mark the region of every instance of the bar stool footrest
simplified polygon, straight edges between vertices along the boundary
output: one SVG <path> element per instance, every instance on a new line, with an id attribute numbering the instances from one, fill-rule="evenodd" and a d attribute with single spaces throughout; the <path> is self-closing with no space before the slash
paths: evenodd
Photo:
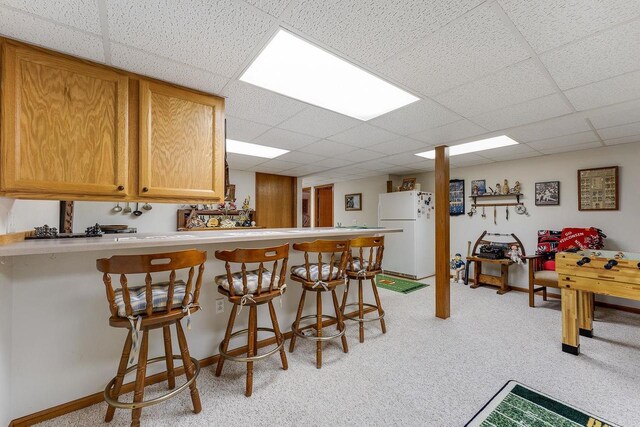
<path id="1" fill-rule="evenodd" d="M 106 385 L 104 392 L 104 400 L 111 406 L 120 409 L 135 409 L 142 408 L 160 403 L 175 396 L 189 387 L 196 379 L 200 372 L 200 364 L 198 360 L 193 357 L 190 357 L 191 361 L 195 368 L 195 372 L 192 378 L 187 380 L 184 384 L 161 396 L 141 402 L 121 402 L 114 398 L 111 397 L 111 391 L 115 385 L 116 377 L 115 377 Z M 167 360 L 165 356 L 160 356 L 148 360 L 147 365 Z M 138 364 L 134 364 L 125 371 L 125 375 L 137 370 Z M 178 355 L 172 355 L 173 360 L 182 360 L 182 356 Z"/>
<path id="2" fill-rule="evenodd" d="M 222 347 L 223 343 L 220 343 L 219 347 L 219 351 L 220 357 L 223 357 L 224 359 L 239 362 L 250 362 L 262 359 L 267 357 L 277 352 L 283 347 L 284 343 L 284 338 L 281 343 L 271 350 L 263 354 L 249 357 L 233 356 L 224 351 Z M 248 334 L 248 329 L 242 329 L 230 335 L 230 339 L 240 335 Z M 271 328 L 258 327 L 256 331 L 270 332 L 275 335 L 275 330 Z M 257 352 L 257 349 L 254 350 Z"/>
<path id="3" fill-rule="evenodd" d="M 337 338 L 341 337 L 345 334 L 346 328 L 344 328 L 336 334 L 328 335 L 324 335 L 320 337 L 313 335 L 305 335 L 300 327 L 296 328 L 296 324 L 295 321 L 292 325 L 292 331 L 297 337 L 313 341 L 328 341 Z M 337 318 L 334 316 L 325 315 L 321 315 L 323 320 L 333 320 L 337 322 Z M 313 318 L 315 320 L 317 319 L 317 315 L 314 314 L 301 317 L 300 322 L 304 320 Z M 304 327 L 306 328 L 309 326 L 315 326 L 315 324 L 310 325 Z"/>
<path id="4" fill-rule="evenodd" d="M 382 310 L 382 314 L 376 317 L 369 317 L 361 318 L 353 316 L 348 315 L 343 311 L 343 317 L 352 321 L 365 322 L 375 321 L 384 318 L 385 314 L 384 310 Z M 378 309 L 378 306 L 372 304 L 364 303 L 363 302 L 363 306 Z M 345 305 L 345 310 L 346 312 L 346 307 L 355 306 L 359 307 L 359 303 L 351 303 Z"/>

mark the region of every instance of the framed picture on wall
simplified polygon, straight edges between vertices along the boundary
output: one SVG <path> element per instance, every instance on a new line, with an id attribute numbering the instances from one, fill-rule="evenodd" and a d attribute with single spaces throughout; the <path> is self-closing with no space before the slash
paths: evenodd
<path id="1" fill-rule="evenodd" d="M 609 167 L 597 168 L 578 170 L 578 207 L 580 211 L 619 210 L 619 195 L 618 166 Z"/>
<path id="2" fill-rule="evenodd" d="M 355 193 L 351 194 L 345 194 L 345 211 L 358 211 L 362 210 L 362 193 Z"/>
<path id="3" fill-rule="evenodd" d="M 471 183 L 471 194 L 475 196 L 476 195 L 484 195 L 486 192 L 486 180 L 482 179 L 484 180 L 472 180 Z"/>
<path id="4" fill-rule="evenodd" d="M 400 191 L 410 191 L 414 190 L 416 181 L 416 178 L 404 178 L 402 184 L 400 188 Z"/>
<path id="5" fill-rule="evenodd" d="M 535 183 L 535 206 L 546 206 L 559 205 L 560 197 L 559 185 L 559 181 L 551 181 L 547 182 L 541 182 Z"/>
<path id="6" fill-rule="evenodd" d="M 450 208 L 450 216 L 456 216 L 461 215 L 465 213 L 465 201 L 464 180 L 460 179 L 452 179 L 449 184 L 450 190 L 449 198 Z"/>

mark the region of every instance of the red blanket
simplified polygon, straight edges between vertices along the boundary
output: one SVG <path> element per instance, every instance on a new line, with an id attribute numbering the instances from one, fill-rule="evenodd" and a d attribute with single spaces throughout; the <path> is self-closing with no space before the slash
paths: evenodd
<path id="1" fill-rule="evenodd" d="M 604 248 L 604 238 L 606 237 L 599 229 L 591 227 L 592 228 L 564 228 L 562 231 L 561 238 L 558 244 L 557 250 L 560 252 L 565 250 L 578 248 L 579 249 L 591 249 L 596 250 Z"/>

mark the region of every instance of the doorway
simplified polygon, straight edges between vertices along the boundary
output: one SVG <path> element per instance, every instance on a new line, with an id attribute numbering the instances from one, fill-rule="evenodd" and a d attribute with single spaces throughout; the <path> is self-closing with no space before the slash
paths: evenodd
<path id="1" fill-rule="evenodd" d="M 325 185 L 326 186 L 315 187 L 315 227 L 333 227 L 333 184 Z"/>
<path id="2" fill-rule="evenodd" d="M 307 187 L 302 189 L 302 227 L 311 227 L 311 187 Z"/>

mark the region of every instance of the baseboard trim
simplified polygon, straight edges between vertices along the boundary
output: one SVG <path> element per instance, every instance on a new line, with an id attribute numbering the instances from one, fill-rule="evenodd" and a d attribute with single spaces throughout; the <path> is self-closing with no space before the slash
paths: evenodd
<path id="1" fill-rule="evenodd" d="M 104 401 L 103 391 L 90 395 L 24 416 L 11 421 L 8 427 L 27 427 L 94 405 Z M 145 386 L 151 385 L 167 380 L 167 375 L 166 371 L 145 378 Z M 200 362 L 201 367 L 204 367 L 216 364 L 220 356 L 217 354 L 212 356 L 201 359 Z M 271 337 L 258 342 L 258 348 L 262 348 L 270 346 L 276 343 L 275 337 Z M 133 381 L 122 385 L 122 394 L 128 393 L 134 390 L 135 382 Z M 247 352 L 247 346 L 243 346 L 228 352 L 233 356 L 237 356 Z M 323 327 L 331 326 L 337 323 L 336 320 L 329 319 L 323 322 Z M 175 375 L 178 376 L 184 374 L 184 367 L 175 368 Z M 292 335 L 291 331 L 283 333 L 285 341 L 290 339 Z M 365 314 L 376 310 L 375 308 L 367 307 L 363 310 Z M 302 329 L 314 329 L 316 325 L 310 325 Z M 355 311 L 347 314 L 350 316 L 355 316 L 359 313 Z"/>

